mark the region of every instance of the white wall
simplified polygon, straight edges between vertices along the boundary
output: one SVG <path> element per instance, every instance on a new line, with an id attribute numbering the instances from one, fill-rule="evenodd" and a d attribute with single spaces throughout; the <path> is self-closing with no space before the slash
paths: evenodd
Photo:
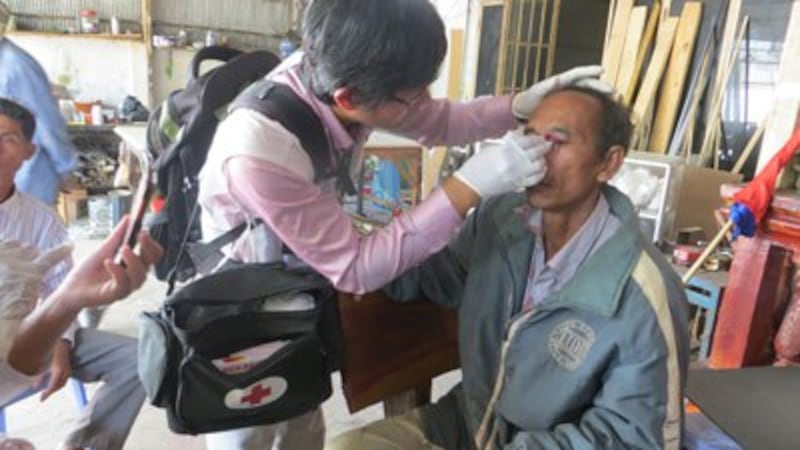
<path id="1" fill-rule="evenodd" d="M 109 107 L 117 107 L 126 95 L 134 95 L 144 103 L 148 104 L 148 68 L 146 50 L 143 42 L 125 41 L 116 41 L 66 36 L 32 35 L 22 35 L 8 34 L 9 38 L 33 55 L 46 71 L 52 83 L 65 85 L 75 100 L 86 101 L 100 100 Z"/>

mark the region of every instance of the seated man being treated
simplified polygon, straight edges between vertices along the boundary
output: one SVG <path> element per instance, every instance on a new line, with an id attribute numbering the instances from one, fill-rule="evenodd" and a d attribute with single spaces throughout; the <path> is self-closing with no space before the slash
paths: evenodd
<path id="1" fill-rule="evenodd" d="M 385 289 L 398 302 L 422 297 L 458 310 L 462 383 L 434 404 L 339 435 L 327 444 L 328 450 L 443 449 L 451 450 L 594 449 L 679 449 L 682 441 L 683 410 L 682 401 L 688 358 L 687 314 L 682 284 L 663 257 L 640 232 L 637 214 L 626 196 L 608 184 L 623 163 L 633 130 L 628 112 L 608 96 L 584 88 L 570 87 L 549 94 L 531 115 L 525 131 L 552 142 L 547 157 L 547 173 L 543 181 L 525 192 L 505 194 L 485 200 L 471 215 L 450 245 Z"/>

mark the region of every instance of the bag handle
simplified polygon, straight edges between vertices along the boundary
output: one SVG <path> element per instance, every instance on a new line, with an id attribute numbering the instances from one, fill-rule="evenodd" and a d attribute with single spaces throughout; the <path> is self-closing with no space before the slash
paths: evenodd
<path id="1" fill-rule="evenodd" d="M 204 47 L 196 53 L 192 59 L 189 67 L 190 69 L 189 75 L 191 80 L 197 79 L 200 75 L 199 73 L 202 63 L 209 60 L 213 60 L 227 62 L 239 55 L 243 54 L 243 52 L 239 50 L 227 47 L 212 46 L 208 47 Z"/>
<path id="2" fill-rule="evenodd" d="M 189 224 L 182 240 L 179 253 L 176 259 L 176 263 L 170 272 L 168 278 L 168 284 L 167 297 L 173 293 L 177 279 L 178 270 L 184 266 L 182 264 L 185 257 L 189 257 L 191 265 L 198 266 L 197 262 L 202 262 L 213 257 L 219 257 L 222 248 L 232 243 L 243 234 L 245 230 L 259 225 L 262 221 L 259 217 L 250 222 L 243 222 L 235 227 L 218 236 L 208 243 L 200 243 L 194 244 L 190 250 L 188 242 L 191 235 L 192 225 L 198 218 L 200 210 L 199 201 L 194 207 L 190 216 Z M 194 255 L 194 259 L 189 256 L 190 252 Z"/>

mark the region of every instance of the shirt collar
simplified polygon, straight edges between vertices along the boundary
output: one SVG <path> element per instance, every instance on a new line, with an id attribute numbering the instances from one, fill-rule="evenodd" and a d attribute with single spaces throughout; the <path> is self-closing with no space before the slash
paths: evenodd
<path id="1" fill-rule="evenodd" d="M 575 270 L 590 254 L 598 238 L 603 232 L 604 226 L 610 215 L 610 207 L 604 195 L 600 195 L 592 213 L 565 245 L 544 264 L 559 278 L 566 276 L 571 277 Z M 540 262 L 544 260 L 544 255 L 542 226 L 543 214 L 541 210 L 532 208 L 527 204 L 518 210 L 525 227 L 529 232 L 536 236 L 536 247 L 535 251 L 541 255 Z"/>
<path id="2" fill-rule="evenodd" d="M 11 211 L 20 200 L 20 194 L 14 185 L 12 194 L 4 201 L 0 202 L 0 211 Z"/>
<path id="3" fill-rule="evenodd" d="M 348 150 L 353 148 L 358 144 L 364 143 L 371 129 L 360 125 L 354 125 L 346 126 L 338 119 L 330 106 L 319 99 L 306 85 L 303 81 L 301 73 L 303 52 L 295 52 L 276 69 L 269 77 L 274 81 L 288 85 L 298 95 L 305 100 L 318 115 L 329 134 L 332 143 L 337 150 Z"/>

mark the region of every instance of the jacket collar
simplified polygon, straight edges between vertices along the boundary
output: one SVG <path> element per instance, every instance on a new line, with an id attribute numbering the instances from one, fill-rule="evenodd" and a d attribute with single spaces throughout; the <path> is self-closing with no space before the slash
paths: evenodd
<path id="1" fill-rule="evenodd" d="M 614 187 L 605 185 L 602 192 L 609 204 L 611 211 L 622 223 L 620 229 L 587 260 L 578 270 L 573 278 L 560 290 L 554 293 L 537 307 L 542 310 L 548 310 L 564 307 L 581 309 L 608 317 L 613 316 L 618 308 L 626 282 L 631 273 L 642 246 L 638 217 L 629 199 Z M 531 254 L 536 239 L 518 218 L 514 210 L 525 205 L 526 199 L 525 194 L 512 194 L 503 205 L 493 211 L 492 218 L 498 229 L 497 238 L 501 248 L 508 258 L 514 284 L 514 295 L 519 299 L 523 294 L 526 286 Z"/>

